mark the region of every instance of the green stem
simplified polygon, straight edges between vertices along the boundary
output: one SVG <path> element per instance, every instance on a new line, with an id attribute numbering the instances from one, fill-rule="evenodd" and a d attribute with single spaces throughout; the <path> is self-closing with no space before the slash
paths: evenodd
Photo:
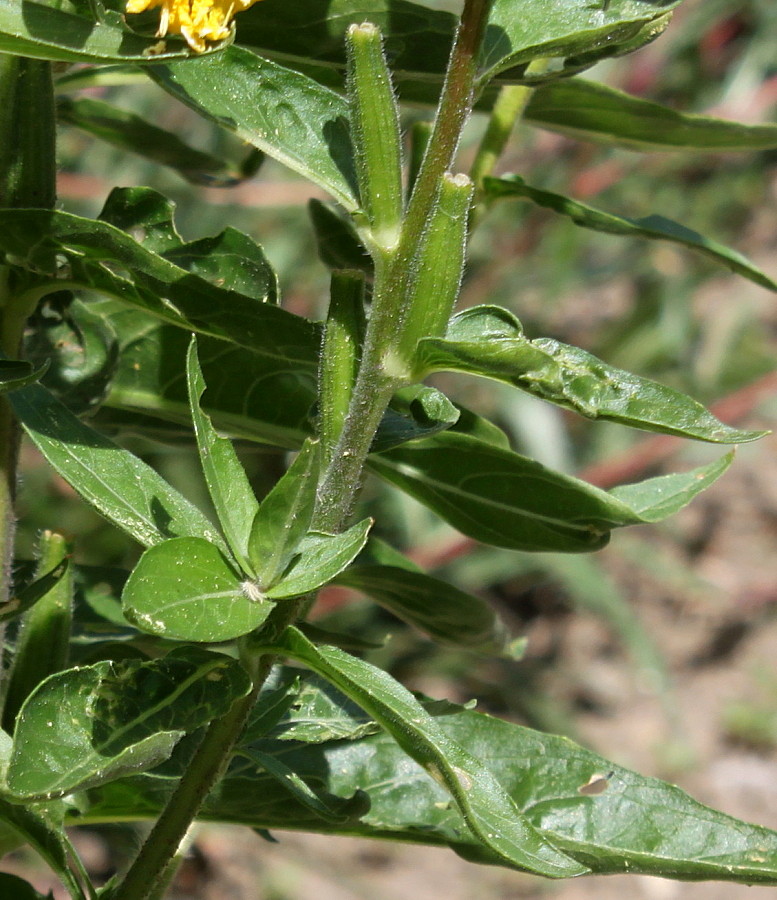
<path id="1" fill-rule="evenodd" d="M 484 177 L 491 175 L 507 143 L 518 120 L 522 115 L 534 89 L 525 85 L 509 85 L 501 88 L 493 107 L 486 131 L 483 136 L 470 172 L 470 176 L 479 191 Z"/>
<path id="2" fill-rule="evenodd" d="M 112 895 L 110 900 L 145 900 L 158 894 L 160 884 L 168 877 L 170 865 L 187 833 L 203 802 L 225 771 L 233 750 L 245 727 L 260 690 L 274 662 L 274 656 L 266 655 L 259 660 L 251 692 L 245 697 L 235 702 L 228 713 L 211 724 L 186 771 L 143 845 L 137 857 Z"/>
<path id="3" fill-rule="evenodd" d="M 509 85 L 501 88 L 492 109 L 488 124 L 470 171 L 470 176 L 475 185 L 476 195 L 476 204 L 471 218 L 473 226 L 483 213 L 481 202 L 483 179 L 492 174 L 498 161 L 502 154 L 518 121 L 522 118 L 535 87 L 527 85 Z M 549 59 L 539 58 L 527 65 L 526 74 L 539 75 L 547 70 Z"/>
<path id="4" fill-rule="evenodd" d="M 392 395 L 410 376 L 397 358 L 396 351 L 407 315 L 407 295 L 413 272 L 413 263 L 419 242 L 437 200 L 442 177 L 452 166 L 463 128 L 471 112 L 477 76 L 477 59 L 491 0 L 465 0 L 432 133 L 410 199 L 397 246 L 393 251 L 375 253 L 375 276 L 372 307 L 360 366 L 345 423 L 331 461 L 320 480 L 314 528 L 332 532 L 340 531 L 351 512 L 362 481 L 364 466 L 373 438 Z"/>

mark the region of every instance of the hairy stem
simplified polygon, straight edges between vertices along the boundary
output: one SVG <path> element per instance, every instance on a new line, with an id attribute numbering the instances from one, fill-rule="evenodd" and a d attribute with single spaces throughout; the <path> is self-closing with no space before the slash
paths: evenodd
<path id="1" fill-rule="evenodd" d="M 112 895 L 110 900 L 144 900 L 158 896 L 159 887 L 168 877 L 170 865 L 206 797 L 223 775 L 234 748 L 244 729 L 262 686 L 273 664 L 274 657 L 266 655 L 261 658 L 253 680 L 253 688 L 247 696 L 235 702 L 227 714 L 211 723 L 195 755 L 132 865 Z"/>
<path id="2" fill-rule="evenodd" d="M 407 314 L 406 301 L 418 244 L 436 202 L 442 177 L 452 166 L 463 128 L 471 112 L 477 75 L 477 58 L 491 0 L 466 0 L 452 51 L 447 74 L 433 128 L 405 215 L 397 248 L 389 252 L 378 252 L 375 256 L 375 282 L 371 314 L 367 329 L 361 362 L 344 426 L 331 461 L 320 481 L 318 505 L 313 527 L 327 531 L 340 531 L 349 517 L 361 484 L 364 466 L 374 435 L 394 391 L 408 380 L 408 374 L 398 367 L 395 352 Z"/>

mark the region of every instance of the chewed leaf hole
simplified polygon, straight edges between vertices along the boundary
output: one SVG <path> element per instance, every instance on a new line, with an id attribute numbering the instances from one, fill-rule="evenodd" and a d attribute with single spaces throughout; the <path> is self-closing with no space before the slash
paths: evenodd
<path id="1" fill-rule="evenodd" d="M 595 796 L 603 793 L 608 788 L 610 780 L 615 772 L 611 771 L 606 774 L 598 773 L 594 773 L 587 782 L 578 788 L 578 793 L 587 796 Z"/>

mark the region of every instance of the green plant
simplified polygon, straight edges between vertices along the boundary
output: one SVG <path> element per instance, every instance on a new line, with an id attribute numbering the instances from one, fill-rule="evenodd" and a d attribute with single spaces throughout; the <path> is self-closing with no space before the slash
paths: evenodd
<path id="1" fill-rule="evenodd" d="M 512 451 L 503 431 L 422 381 L 442 369 L 493 378 L 586 417 L 726 445 L 761 436 L 725 425 L 686 395 L 608 365 L 580 348 L 526 335 L 514 314 L 493 305 L 455 311 L 470 230 L 497 199 L 522 198 L 597 231 L 671 241 L 700 252 L 772 291 L 777 285 L 742 255 L 663 217 L 623 218 L 493 171 L 516 120 L 634 147 L 747 150 L 777 146 L 777 130 L 685 115 L 575 77 L 600 59 L 637 50 L 658 35 L 681 0 L 564 1 L 466 0 L 461 19 L 400 0 L 335 8 L 310 0 L 296 8 L 269 0 L 243 14 L 236 38 L 219 4 L 164 2 L 161 41 L 150 18 L 124 22 L 121 9 L 93 4 L 0 0 L 2 339 L 0 430 L 2 452 L 5 656 L 0 846 L 30 842 L 56 871 L 73 897 L 124 900 L 164 896 L 182 839 L 195 817 L 262 828 L 291 828 L 449 846 L 468 859 L 555 877 L 619 871 L 770 884 L 777 882 L 777 834 L 706 809 L 673 786 L 639 776 L 560 738 L 416 695 L 358 654 L 368 648 L 359 635 L 322 632 L 306 620 L 319 590 L 330 583 L 359 590 L 432 637 L 468 651 L 509 656 L 518 650 L 486 602 L 424 573 L 375 534 L 381 526 L 357 514 L 361 483 L 369 471 L 420 501 L 472 539 L 513 550 L 576 553 L 602 548 L 616 527 L 659 521 L 682 507 L 726 470 L 732 454 L 692 471 L 601 491 Z M 176 233 L 169 201 L 147 188 L 116 189 L 96 220 L 55 208 L 54 117 L 177 169 L 191 180 L 248 178 L 261 160 L 195 151 L 172 134 L 77 92 L 110 81 L 131 81 L 142 73 L 207 119 L 308 178 L 337 202 L 310 204 L 322 258 L 332 271 L 330 306 L 323 324 L 294 315 L 280 307 L 275 275 L 260 247 L 236 229 L 187 243 Z M 37 563 L 12 565 L 18 424 L 75 491 L 146 549 L 131 573 L 73 565 L 67 541 L 52 531 L 42 535 Z M 217 526 L 140 458 L 104 436 L 107 426 L 187 440 L 192 427 Z M 132 866 L 97 891 L 71 848 L 64 827 L 139 819 L 157 820 Z M 227 435 L 300 452 L 260 503 Z M 469 175 L 453 174 L 460 135 L 475 105 L 491 117 Z M 406 167 L 395 88 L 403 102 L 437 105 L 433 127 L 414 129 Z M 35 896 L 13 876 L 0 876 L 10 896 Z"/>

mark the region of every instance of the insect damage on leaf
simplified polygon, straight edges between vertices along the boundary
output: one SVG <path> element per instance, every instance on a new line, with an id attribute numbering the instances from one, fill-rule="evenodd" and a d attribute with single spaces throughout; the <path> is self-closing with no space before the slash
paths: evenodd
<path id="1" fill-rule="evenodd" d="M 168 34 L 181 34 L 192 49 L 200 53 L 206 50 L 209 42 L 214 43 L 229 38 L 231 31 L 231 21 L 235 13 L 245 10 L 257 0 L 127 0 L 126 13 L 137 14 L 161 6 L 160 24 L 157 33 L 157 37 L 164 37 Z"/>

